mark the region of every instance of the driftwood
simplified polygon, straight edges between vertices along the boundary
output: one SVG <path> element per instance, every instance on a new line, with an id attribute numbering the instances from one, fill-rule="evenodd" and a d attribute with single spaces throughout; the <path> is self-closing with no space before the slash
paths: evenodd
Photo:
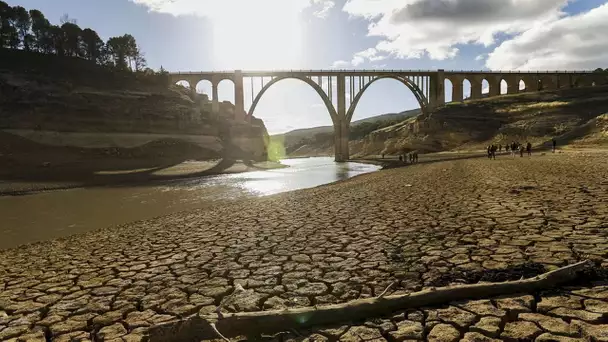
<path id="1" fill-rule="evenodd" d="M 340 304 L 269 311 L 253 312 L 226 313 L 220 318 L 214 315 L 196 316 L 151 328 L 149 337 L 151 342 L 160 341 L 200 341 L 204 339 L 213 339 L 240 336 L 254 336 L 262 334 L 272 334 L 295 329 L 301 329 L 343 322 L 356 321 L 383 316 L 404 309 L 444 304 L 454 301 L 480 299 L 504 295 L 533 292 L 554 287 L 560 284 L 576 279 L 578 272 L 594 264 L 587 260 L 528 279 L 507 282 L 464 285 L 428 289 L 423 291 L 402 295 L 383 296 L 375 298 L 360 299 Z M 222 332 L 219 337 L 217 332 Z"/>

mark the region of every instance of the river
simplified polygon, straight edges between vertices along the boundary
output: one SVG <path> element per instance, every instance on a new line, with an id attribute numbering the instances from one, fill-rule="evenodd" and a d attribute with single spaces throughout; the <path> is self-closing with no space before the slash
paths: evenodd
<path id="1" fill-rule="evenodd" d="M 230 174 L 145 185 L 110 187 L 94 187 L 44 192 L 21 196 L 0 196 L 0 249 L 11 248 L 22 244 L 62 237 L 106 227 L 204 207 L 221 200 L 272 195 L 277 193 L 313 187 L 345 179 L 362 174 L 377 171 L 379 166 L 357 163 L 335 163 L 332 158 L 317 158 L 285 159 L 280 162 L 290 167 L 280 169 Z"/>

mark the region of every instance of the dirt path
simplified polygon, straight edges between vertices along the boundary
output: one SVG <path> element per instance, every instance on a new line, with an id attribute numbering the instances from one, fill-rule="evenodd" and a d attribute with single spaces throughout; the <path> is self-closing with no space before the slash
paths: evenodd
<path id="1" fill-rule="evenodd" d="M 423 164 L 366 175 L 332 185 L 263 198 L 238 200 L 232 204 L 145 221 L 73 237 L 0 252 L 0 340 L 20 336 L 37 329 L 30 337 L 53 337 L 62 342 L 74 337 L 108 339 L 138 340 L 150 325 L 200 312 L 210 312 L 238 282 L 248 289 L 248 294 L 227 308 L 239 312 L 294 306 L 341 302 L 380 294 L 392 281 L 399 281 L 394 291 L 407 292 L 433 285 L 450 273 L 492 270 L 534 262 L 550 268 L 589 258 L 608 267 L 608 154 L 567 153 L 526 158 L 473 159 Z M 567 295 L 539 294 L 456 304 L 442 308 L 425 308 L 371 321 L 299 333 L 317 340 L 420 340 L 455 341 L 459 340 L 484 341 L 493 338 L 550 341 L 573 341 L 593 335 L 597 341 L 608 338 L 608 286 L 596 286 L 586 289 L 564 289 Z"/>

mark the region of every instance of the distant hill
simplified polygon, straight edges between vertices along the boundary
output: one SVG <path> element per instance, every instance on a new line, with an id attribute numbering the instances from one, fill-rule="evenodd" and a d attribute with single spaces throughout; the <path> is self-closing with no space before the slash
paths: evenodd
<path id="1" fill-rule="evenodd" d="M 315 139 L 320 140 L 320 145 L 325 145 L 329 144 L 333 146 L 333 141 L 332 137 L 333 131 L 333 126 L 321 126 L 311 128 L 294 130 L 283 134 L 279 134 L 271 136 L 272 140 L 282 142 L 287 154 L 291 155 L 306 145 L 310 145 Z M 420 109 L 415 109 L 397 113 L 390 113 L 371 117 L 351 122 L 351 132 L 361 131 L 366 134 L 374 130 L 400 122 L 408 118 L 416 116 L 420 114 Z M 302 152 L 295 155 L 309 154 L 305 148 Z M 319 145 L 314 142 L 313 145 Z"/>

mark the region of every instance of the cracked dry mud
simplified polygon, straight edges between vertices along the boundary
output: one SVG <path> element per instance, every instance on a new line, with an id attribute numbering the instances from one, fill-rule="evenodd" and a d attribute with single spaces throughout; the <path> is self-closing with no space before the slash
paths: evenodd
<path id="1" fill-rule="evenodd" d="M 483 159 L 441 162 L 379 172 L 332 185 L 256 199 L 244 199 L 210 209 L 182 213 L 0 252 L 0 340 L 19 341 L 72 340 L 137 341 L 145 337 L 148 327 L 177 318 L 213 311 L 239 282 L 247 291 L 223 303 L 227 311 L 252 311 L 332 303 L 379 295 L 392 281 L 399 281 L 392 294 L 419 290 L 455 270 L 463 272 L 493 270 L 526 263 L 539 263 L 550 269 L 588 258 L 606 267 L 608 263 L 608 155 L 571 153 L 520 158 L 502 157 L 495 161 Z M 268 338 L 283 340 L 403 341 L 408 340 L 456 341 L 530 340 L 543 341 L 608 341 L 608 285 L 595 283 L 548 292 L 447 304 L 443 307 L 414 309 L 354 323 L 283 334 Z"/>

